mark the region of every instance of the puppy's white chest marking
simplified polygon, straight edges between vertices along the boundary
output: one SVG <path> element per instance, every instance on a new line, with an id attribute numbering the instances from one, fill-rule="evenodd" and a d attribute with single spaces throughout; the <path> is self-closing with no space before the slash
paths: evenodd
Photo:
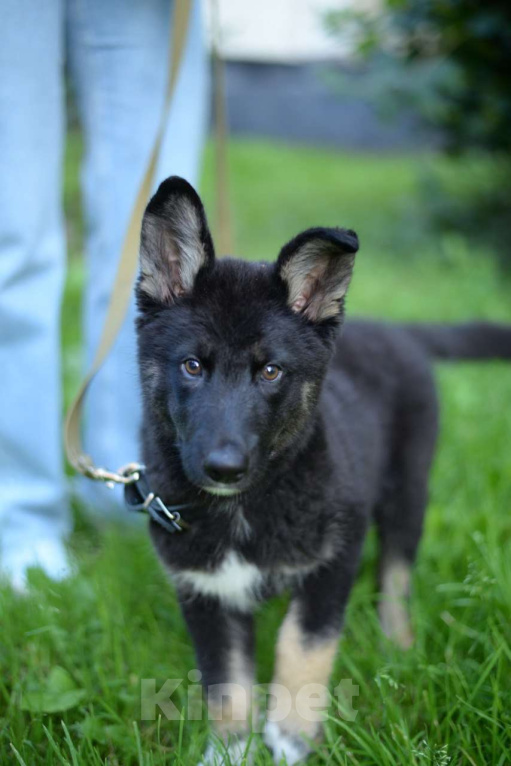
<path id="1" fill-rule="evenodd" d="M 232 550 L 225 557 L 219 567 L 212 572 L 190 571 L 181 571 L 176 576 L 178 582 L 189 586 L 195 593 L 216 597 L 227 605 L 243 610 L 250 609 L 254 602 L 262 584 L 263 576 L 260 570 L 253 564 L 246 561 Z"/>

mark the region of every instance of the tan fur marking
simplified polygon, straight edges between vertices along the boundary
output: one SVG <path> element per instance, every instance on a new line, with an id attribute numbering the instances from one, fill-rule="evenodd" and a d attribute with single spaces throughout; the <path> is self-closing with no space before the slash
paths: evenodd
<path id="1" fill-rule="evenodd" d="M 302 405 L 304 410 L 308 413 L 314 403 L 315 397 L 316 388 L 314 384 L 310 382 L 305 382 L 302 388 Z"/>
<path id="2" fill-rule="evenodd" d="M 317 684 L 322 686 L 324 691 L 314 703 L 314 711 L 325 709 L 328 705 L 327 688 L 332 667 L 338 647 L 338 639 L 337 635 L 309 643 L 300 626 L 296 605 L 292 604 L 280 630 L 276 653 L 276 671 L 273 683 L 282 685 L 291 692 L 292 702 L 291 711 L 283 720 L 279 720 L 279 727 L 283 732 L 293 735 L 304 734 L 309 738 L 317 735 L 319 727 L 318 720 L 310 721 L 300 715 L 296 705 L 297 694 L 308 684 Z M 279 699 L 277 694 L 277 705 L 276 714 L 280 718 L 278 709 Z"/>
<path id="3" fill-rule="evenodd" d="M 395 558 L 384 562 L 382 567 L 381 584 L 381 598 L 379 606 L 379 613 L 381 626 L 385 635 L 405 650 L 413 644 L 414 638 L 410 623 L 407 602 L 410 592 L 411 570 L 409 563 Z"/>
<path id="4" fill-rule="evenodd" d="M 211 695 L 208 704 L 209 717 L 218 733 L 226 741 L 231 734 L 238 734 L 247 732 L 250 727 L 252 689 L 254 684 L 254 675 L 253 668 L 242 650 L 237 639 L 228 653 L 228 681 Z"/>

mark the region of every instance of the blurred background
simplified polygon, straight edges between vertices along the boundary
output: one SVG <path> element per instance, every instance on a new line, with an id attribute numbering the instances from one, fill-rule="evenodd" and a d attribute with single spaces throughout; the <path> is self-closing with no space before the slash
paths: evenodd
<path id="1" fill-rule="evenodd" d="M 271 259 L 285 239 L 308 225 L 342 225 L 356 228 L 363 244 L 349 309 L 358 313 L 448 320 L 466 316 L 509 317 L 507 299 L 499 303 L 497 287 L 503 284 L 511 263 L 511 6 L 505 2 L 484 3 L 473 0 L 260 0 L 258 4 L 226 0 L 204 3 L 210 49 L 214 42 L 225 64 L 226 104 L 230 137 L 229 162 L 237 255 Z M 76 314 L 77 321 L 65 322 L 68 376 L 80 370 L 79 354 L 73 352 L 78 326 L 82 239 L 78 171 L 82 145 L 71 91 L 66 191 L 71 263 L 67 312 Z M 212 218 L 215 210 L 213 153 L 208 148 L 202 187 Z M 467 295 L 459 289 L 463 274 L 467 279 Z M 431 290 L 425 290 L 425 272 L 431 275 Z"/>
<path id="2" fill-rule="evenodd" d="M 356 229 L 361 242 L 346 313 L 394 320 L 455 321 L 480 318 L 511 322 L 511 4 L 506 0 L 217 0 L 216 8 L 205 3 L 210 47 L 214 38 L 224 64 L 230 137 L 228 155 L 236 256 L 273 260 L 284 242 L 308 226 L 344 226 Z M 375 539 L 367 541 L 362 574 L 353 594 L 335 678 L 353 678 L 360 687 L 357 722 L 348 726 L 336 716 L 327 725 L 327 742 L 311 764 L 502 764 L 511 762 L 511 556 L 510 364 L 466 364 L 438 366 L 442 419 L 441 437 L 433 475 L 430 505 L 413 598 L 417 646 L 405 656 L 382 644 L 374 608 Z M 0 763 L 13 762 L 9 742 L 15 742 L 22 764 L 189 764 L 198 762 L 206 733 L 202 723 L 140 722 L 140 678 L 184 678 L 195 660 L 173 596 L 142 532 L 98 529 L 78 509 L 72 545 L 80 563 L 80 578 L 49 586 L 22 601 L 0 592 L 3 638 L 0 657 Z M 79 167 L 83 144 L 71 88 L 64 188 L 69 265 L 62 325 L 66 406 L 81 376 L 81 300 L 84 277 Z M 274 636 L 285 605 L 283 601 L 269 605 L 259 617 L 258 655 L 262 682 L 270 679 Z M 200 189 L 214 228 L 216 211 L 214 152 L 209 140 Z M 181 686 L 175 703 L 186 700 Z"/>

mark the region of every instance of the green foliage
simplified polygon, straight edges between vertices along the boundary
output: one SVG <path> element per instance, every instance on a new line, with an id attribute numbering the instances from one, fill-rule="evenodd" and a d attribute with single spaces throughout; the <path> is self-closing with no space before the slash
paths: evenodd
<path id="1" fill-rule="evenodd" d="M 389 6 L 404 54 L 411 61 L 423 60 L 428 61 L 448 60 L 456 69 L 459 76 L 453 85 L 438 86 L 440 96 L 445 103 L 443 125 L 453 149 L 460 150 L 476 147 L 509 154 L 511 150 L 511 90 L 509 76 L 511 69 L 511 5 L 504 0 L 493 0 L 483 3 L 473 0 L 414 0 L 410 2 L 390 0 Z"/>
<path id="2" fill-rule="evenodd" d="M 358 94 L 367 97 L 385 116 L 411 109 L 421 115 L 424 122 L 441 136 L 442 146 L 449 153 L 457 156 L 485 152 L 491 156 L 490 167 L 482 189 L 475 178 L 469 194 L 461 198 L 435 174 L 430 173 L 423 188 L 422 203 L 430 222 L 441 231 L 462 231 L 496 249 L 502 263 L 509 267 L 511 231 L 511 12 L 511 4 L 505 0 L 387 0 L 371 10 L 345 10 L 328 14 L 327 23 L 335 34 L 353 36 L 363 61 L 368 64 L 367 71 L 355 80 Z"/>
<path id="3" fill-rule="evenodd" d="M 446 234 L 460 233 L 469 240 L 495 252 L 503 269 L 509 271 L 511 264 L 511 158 L 497 156 L 465 155 L 463 159 L 449 164 L 445 169 L 423 172 L 419 180 L 418 195 L 421 202 L 421 215 L 424 226 L 432 222 L 437 231 Z"/>
<path id="4" fill-rule="evenodd" d="M 350 32 L 356 36 L 359 52 L 367 59 L 376 58 L 379 73 L 387 67 L 391 69 L 393 81 L 383 94 L 383 98 L 403 102 L 405 96 L 412 97 L 412 104 L 419 107 L 434 124 L 442 127 L 451 151 L 462 151 L 476 147 L 509 154 L 511 150 L 511 88 L 509 76 L 511 69 L 511 5 L 504 0 L 482 3 L 477 0 L 387 0 L 376 10 L 365 11 L 353 10 L 330 13 L 328 17 L 329 26 L 340 34 Z M 408 67 L 403 78 L 403 64 Z"/>
<path id="5" fill-rule="evenodd" d="M 350 678 L 360 689 L 353 701 L 358 717 L 349 722 L 336 703 L 326 726 L 326 738 L 310 761 L 310 766 L 483 766 L 505 766 L 511 762 L 511 516 L 511 454 L 509 449 L 511 364 L 445 364 L 437 369 L 442 407 L 442 433 L 434 471 L 425 534 L 414 582 L 413 611 L 417 639 L 415 647 L 404 654 L 383 639 L 376 620 L 374 583 L 376 548 L 373 534 L 367 541 L 360 575 L 352 597 L 332 684 Z M 180 710 L 186 703 L 187 672 L 195 666 L 192 648 L 172 591 L 153 553 L 142 526 L 96 528 L 81 514 L 71 543 L 80 573 L 68 582 L 53 585 L 34 573 L 32 591 L 23 599 L 0 587 L 0 763 L 27 766 L 188 766 L 198 762 L 208 734 L 201 721 L 140 720 L 141 679 L 184 679 L 171 699 Z M 345 225 L 357 229 L 362 241 L 347 312 L 396 319 L 457 320 L 473 317 L 511 320 L 508 293 L 485 250 L 475 249 L 463 239 L 422 237 L 407 257 L 391 254 L 393 233 L 402 220 L 403 204 L 410 198 L 420 160 L 409 157 L 363 157 L 257 143 L 233 143 L 231 154 L 239 250 L 251 258 L 274 258 L 283 242 L 308 225 Z M 264 607 L 258 617 L 258 656 L 260 681 L 270 680 L 275 632 L 286 606 L 284 598 Z M 72 259 L 64 312 L 65 355 L 78 356 L 78 316 L 75 305 L 81 289 L 81 267 L 77 257 Z M 204 185 L 209 210 L 214 199 L 210 157 Z M 270 766 L 270 758 L 262 747 L 255 766 Z M 76 384 L 75 374 L 68 369 L 67 386 Z M 443 173 L 450 163 L 435 159 Z"/>
<path id="6" fill-rule="evenodd" d="M 87 695 L 86 691 L 77 687 L 69 673 L 63 667 L 55 666 L 49 672 L 48 676 L 32 688 L 28 687 L 21 696 L 20 709 L 34 714 L 64 712 L 82 703 Z"/>

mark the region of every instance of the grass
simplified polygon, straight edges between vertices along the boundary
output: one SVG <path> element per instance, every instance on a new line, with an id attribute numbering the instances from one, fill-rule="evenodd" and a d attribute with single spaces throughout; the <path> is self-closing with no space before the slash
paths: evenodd
<path id="1" fill-rule="evenodd" d="M 346 720 L 342 705 L 333 707 L 325 738 L 310 764 L 504 766 L 511 763 L 511 453 L 509 449 L 511 365 L 444 364 L 437 373 L 442 403 L 442 433 L 431 484 L 431 501 L 415 582 L 413 609 L 418 642 L 404 655 L 382 639 L 375 617 L 373 580 L 376 549 L 373 535 L 367 542 L 361 574 L 352 596 L 333 680 L 350 679 L 359 687 L 355 721 Z M 155 678 L 157 689 L 167 679 L 185 679 L 171 698 L 178 708 L 185 704 L 188 671 L 195 666 L 192 650 L 172 592 L 156 562 L 143 530 L 109 527 L 98 530 L 80 514 L 71 544 L 79 562 L 79 576 L 56 586 L 39 577 L 27 598 L 17 598 L 7 589 L 0 590 L 0 763 L 141 766 L 197 764 L 207 735 L 203 722 L 141 721 L 141 678 Z M 240 250 L 248 257 L 273 258 L 283 242 L 299 230 L 313 224 L 345 224 L 360 231 L 362 245 L 348 307 L 349 313 L 391 318 L 456 320 L 475 316 L 511 320 L 508 290 L 487 252 L 475 252 L 464 239 L 414 236 L 410 205 L 417 169 L 436 158 L 356 156 L 255 143 L 234 143 L 231 153 L 232 191 Z M 66 180 L 66 205 L 70 218 L 71 259 L 64 314 L 66 392 L 76 385 L 79 368 L 78 309 L 83 270 L 77 254 L 80 247 L 76 168 L 80 147 L 73 138 L 69 147 Z M 260 681 L 270 680 L 274 636 L 286 605 L 283 598 L 260 610 L 257 649 Z M 209 207 L 214 196 L 209 154 L 203 187 Z M 256 762 L 269 765 L 269 755 L 262 749 Z"/>

